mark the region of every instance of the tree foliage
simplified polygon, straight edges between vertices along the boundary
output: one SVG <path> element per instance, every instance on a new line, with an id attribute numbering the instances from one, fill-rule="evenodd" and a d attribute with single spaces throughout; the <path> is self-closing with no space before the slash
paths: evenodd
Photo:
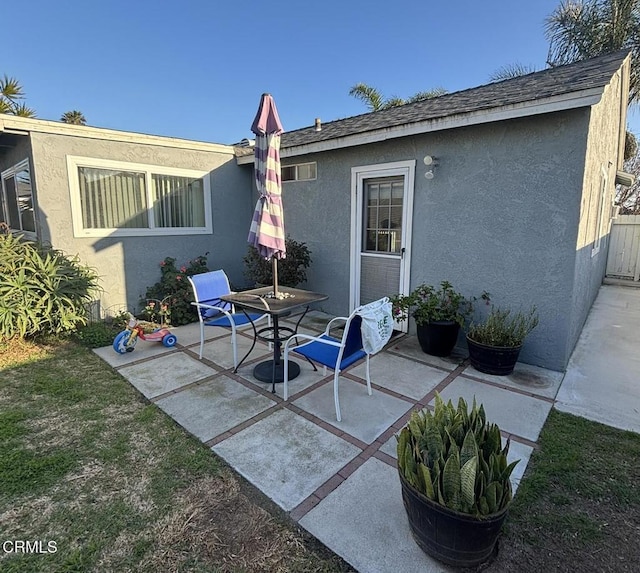
<path id="1" fill-rule="evenodd" d="M 590 58 L 624 49 L 631 49 L 632 55 L 629 103 L 638 103 L 640 99 L 640 0 L 563 0 L 558 7 L 546 20 L 546 36 L 550 43 L 547 62 L 552 67 Z"/>
<path id="2" fill-rule="evenodd" d="M 75 110 L 65 112 L 61 117 L 59 121 L 70 124 L 79 125 L 86 125 L 86 121 L 85 117 L 81 111 Z"/>
<path id="3" fill-rule="evenodd" d="M 518 77 L 536 72 L 535 66 L 518 63 L 511 64 L 508 64 L 501 67 L 490 75 L 489 82 L 495 82 Z"/>
<path id="4" fill-rule="evenodd" d="M 350 89 L 349 94 L 364 103 L 370 111 L 379 111 L 406 104 L 433 98 L 446 94 L 448 91 L 442 87 L 438 87 L 431 90 L 421 91 L 405 99 L 395 96 L 386 99 L 379 90 L 373 87 L 363 83 L 357 83 Z"/>
<path id="5" fill-rule="evenodd" d="M 631 187 L 618 186 L 616 196 L 616 205 L 620 205 L 620 214 L 636 215 L 640 215 L 640 153 L 636 150 L 635 155 L 626 162 L 624 168 L 626 172 L 635 175 L 635 182 Z"/>
<path id="6" fill-rule="evenodd" d="M 24 92 L 22 87 L 18 80 L 10 77 L 5 74 L 0 80 L 0 113 L 25 117 L 36 117 L 35 111 L 27 106 L 22 100 L 24 99 Z"/>

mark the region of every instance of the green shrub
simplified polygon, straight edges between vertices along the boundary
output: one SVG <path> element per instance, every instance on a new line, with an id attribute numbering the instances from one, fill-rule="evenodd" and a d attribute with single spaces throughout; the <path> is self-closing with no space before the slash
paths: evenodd
<path id="1" fill-rule="evenodd" d="M 286 257 L 278 261 L 278 285 L 294 287 L 307 280 L 306 270 L 312 262 L 310 249 L 302 242 L 298 242 L 288 236 L 285 241 L 286 249 Z M 273 284 L 272 269 L 272 261 L 261 256 L 255 247 L 249 246 L 247 254 L 243 259 L 245 266 L 245 276 L 253 286 L 257 284 L 269 285 Z"/>
<path id="2" fill-rule="evenodd" d="M 75 334 L 76 339 L 84 346 L 91 348 L 98 348 L 111 345 L 115 337 L 124 328 L 114 323 L 108 323 L 99 321 L 79 327 Z"/>
<path id="3" fill-rule="evenodd" d="M 151 314 L 157 311 L 155 304 L 161 303 L 166 304 L 168 308 L 163 314 L 164 320 L 175 326 L 187 324 L 199 320 L 194 308 L 190 303 L 194 300 L 192 289 L 187 277 L 208 271 L 206 254 L 197 257 L 179 268 L 176 267 L 176 259 L 167 256 L 160 264 L 161 270 L 161 280 L 147 289 L 145 296 L 140 302 L 144 310 L 140 317 L 150 320 L 156 320 Z M 150 306 L 149 301 L 155 302 L 154 307 Z"/>
<path id="4" fill-rule="evenodd" d="M 7 234 L 0 234 L 0 337 L 8 338 L 32 336 L 38 334 L 58 334 L 75 330 L 78 325 L 86 324 L 87 318 L 86 306 L 98 291 L 98 276 L 94 270 L 80 263 L 78 257 L 70 257 L 50 247 Z"/>

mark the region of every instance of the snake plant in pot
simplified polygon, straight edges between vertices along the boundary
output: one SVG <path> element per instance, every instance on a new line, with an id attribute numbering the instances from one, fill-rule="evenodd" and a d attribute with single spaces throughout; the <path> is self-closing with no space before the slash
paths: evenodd
<path id="1" fill-rule="evenodd" d="M 422 284 L 417 287 L 407 295 L 398 294 L 390 298 L 393 308 L 394 318 L 399 321 L 407 320 L 410 315 L 415 320 L 417 337 L 423 351 L 428 354 L 436 356 L 448 356 L 455 346 L 460 328 L 464 323 L 465 319 L 473 310 L 472 301 L 456 291 L 448 281 L 443 281 L 438 288 L 432 285 Z"/>
<path id="2" fill-rule="evenodd" d="M 437 393 L 433 412 L 426 408 L 419 412 L 413 412 L 406 426 L 399 433 L 397 446 L 398 466 L 404 504 L 414 539 L 427 554 L 449 565 L 471 567 L 487 561 L 493 554 L 512 496 L 510 476 L 519 460 L 508 464 L 509 439 L 502 448 L 499 426 L 487 422 L 483 405 L 477 406 L 475 398 L 470 412 L 464 398 L 459 398 L 457 407 L 450 401 L 446 404 Z"/>

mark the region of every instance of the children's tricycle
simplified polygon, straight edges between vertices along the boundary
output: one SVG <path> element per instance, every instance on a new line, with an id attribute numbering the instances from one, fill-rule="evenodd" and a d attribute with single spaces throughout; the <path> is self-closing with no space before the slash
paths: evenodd
<path id="1" fill-rule="evenodd" d="M 136 319 L 132 317 L 129 321 L 127 327 L 115 337 L 113 344 L 113 349 L 118 353 L 123 354 L 133 351 L 138 339 L 149 341 L 160 341 L 166 347 L 173 347 L 177 341 L 177 337 L 164 327 L 155 329 L 152 333 L 145 334 L 143 328 Z"/>

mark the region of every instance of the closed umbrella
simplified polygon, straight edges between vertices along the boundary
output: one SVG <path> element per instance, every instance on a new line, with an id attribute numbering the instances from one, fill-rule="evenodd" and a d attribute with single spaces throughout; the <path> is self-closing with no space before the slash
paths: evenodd
<path id="1" fill-rule="evenodd" d="M 286 257 L 285 235 L 281 195 L 281 170 L 279 153 L 280 145 L 280 136 L 283 130 L 274 101 L 270 94 L 264 93 L 261 98 L 259 109 L 251 127 L 252 132 L 256 135 L 255 148 L 255 178 L 257 189 L 260 195 L 254 211 L 248 239 L 249 244 L 253 245 L 264 259 L 272 259 L 274 296 L 278 298 L 277 260 Z"/>

